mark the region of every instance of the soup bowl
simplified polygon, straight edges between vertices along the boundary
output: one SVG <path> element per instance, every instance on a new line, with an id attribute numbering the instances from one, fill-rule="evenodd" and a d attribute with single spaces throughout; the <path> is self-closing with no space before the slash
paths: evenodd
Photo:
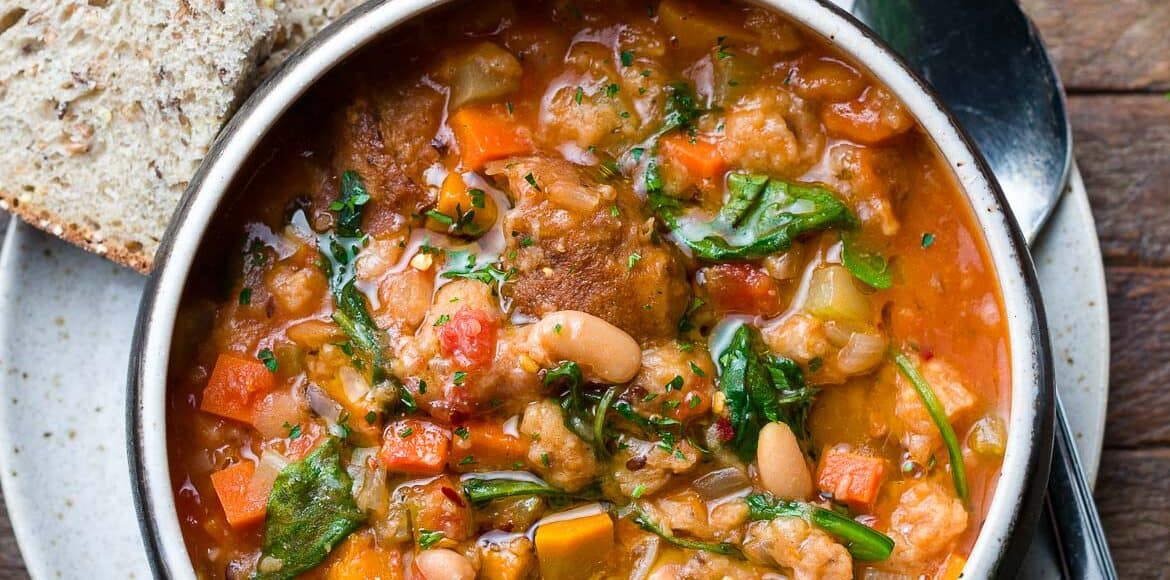
<path id="1" fill-rule="evenodd" d="M 172 363 L 184 287 L 202 273 L 196 256 L 213 235 L 215 222 L 232 203 L 232 185 L 259 152 L 267 135 L 296 102 L 315 83 L 360 50 L 419 15 L 448 2 L 443 0 L 385 0 L 365 3 L 309 41 L 249 98 L 218 138 L 189 187 L 163 241 L 140 309 L 129 372 L 128 423 L 132 484 L 148 557 L 157 576 L 188 579 L 195 576 L 181 530 L 168 463 L 167 418 L 168 368 Z M 930 89 L 888 48 L 848 14 L 822 0 L 756 0 L 798 22 L 863 67 L 902 101 L 949 165 L 985 239 L 1003 302 L 1010 348 L 1011 383 L 1007 443 L 997 485 L 965 567 L 965 578 L 981 578 L 1012 574 L 1028 546 L 1036 520 L 1051 453 L 1053 384 L 1049 344 L 1038 287 L 1025 242 L 1011 215 L 1004 196 L 979 153 Z"/>

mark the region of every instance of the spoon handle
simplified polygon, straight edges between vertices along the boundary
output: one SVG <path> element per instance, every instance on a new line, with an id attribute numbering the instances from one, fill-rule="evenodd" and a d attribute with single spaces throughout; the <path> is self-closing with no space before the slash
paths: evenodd
<path id="1" fill-rule="evenodd" d="M 1094 501 L 1086 481 L 1060 396 L 1056 391 L 1056 431 L 1054 452 L 1045 501 L 1057 538 L 1056 544 L 1060 550 L 1066 578 L 1112 580 L 1118 578 Z"/>

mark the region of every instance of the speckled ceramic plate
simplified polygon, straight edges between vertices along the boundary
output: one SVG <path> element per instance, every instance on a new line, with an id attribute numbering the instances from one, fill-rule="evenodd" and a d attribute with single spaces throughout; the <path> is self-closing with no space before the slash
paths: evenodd
<path id="1" fill-rule="evenodd" d="M 144 278 L 14 221 L 8 233 L 0 260 L 0 385 L 0 442 L 0 477 L 13 527 L 28 569 L 34 578 L 106 578 L 149 577 L 131 495 L 125 448 L 125 380 L 131 334 Z M 1080 175 L 1075 173 L 1071 189 L 1034 252 L 1052 330 L 1057 376 L 1086 468 L 1095 478 L 1102 440 L 1107 395 L 1109 338 L 1105 286 L 1095 228 Z"/>

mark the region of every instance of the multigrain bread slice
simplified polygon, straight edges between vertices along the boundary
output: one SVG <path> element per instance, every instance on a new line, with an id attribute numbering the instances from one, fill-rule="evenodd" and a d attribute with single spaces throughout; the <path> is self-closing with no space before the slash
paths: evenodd
<path id="1" fill-rule="evenodd" d="M 0 208 L 12 211 L 27 222 L 89 250 L 145 272 L 149 270 L 164 229 L 185 188 L 221 127 L 263 73 L 271 72 L 302 41 L 358 2 L 354 0 L 15 0 L 0 0 Z"/>

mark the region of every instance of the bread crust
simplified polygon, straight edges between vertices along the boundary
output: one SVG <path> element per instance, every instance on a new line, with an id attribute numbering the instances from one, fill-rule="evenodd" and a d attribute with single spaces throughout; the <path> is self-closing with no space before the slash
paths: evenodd
<path id="1" fill-rule="evenodd" d="M 0 54 L 14 57 L 0 60 L 0 140 L 8 148 L 0 151 L 0 207 L 32 226 L 143 273 L 149 273 L 165 230 L 191 178 L 217 134 L 249 92 L 299 44 L 357 4 L 361 0 L 160 0 L 146 3 L 64 0 L 12 8 L 0 7 Z"/>

